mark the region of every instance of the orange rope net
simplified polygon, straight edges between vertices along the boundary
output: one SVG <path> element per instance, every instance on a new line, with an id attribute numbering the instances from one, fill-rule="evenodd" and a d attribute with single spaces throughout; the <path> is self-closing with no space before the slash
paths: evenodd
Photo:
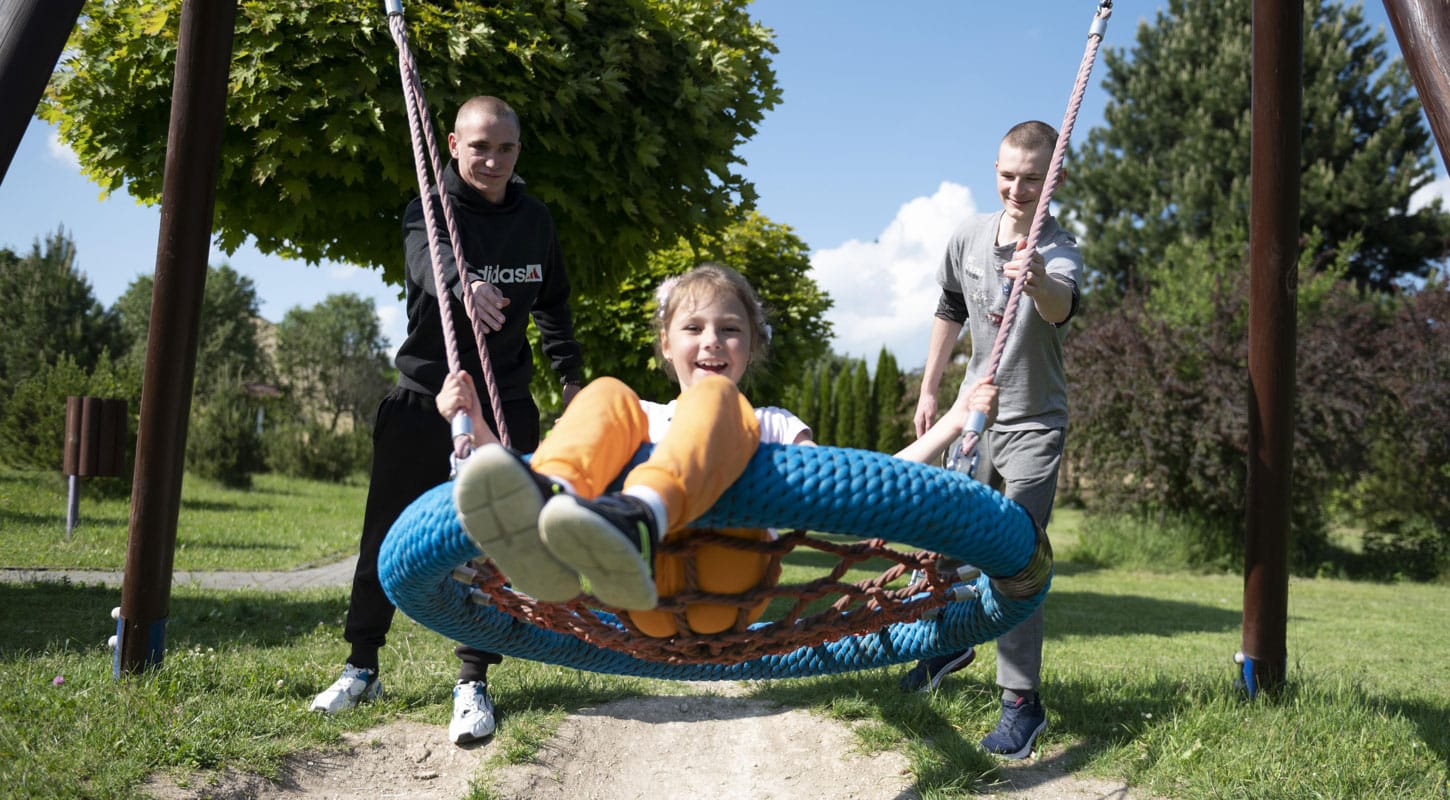
<path id="1" fill-rule="evenodd" d="M 927 551 L 903 552 L 892 548 L 882 538 L 839 543 L 797 530 L 770 542 L 749 541 L 701 529 L 680 541 L 661 544 L 658 552 L 678 555 L 685 560 L 685 590 L 660 599 L 658 610 L 673 613 L 680 633 L 668 638 L 654 638 L 640 631 L 621 610 L 604 605 L 589 594 L 563 604 L 542 603 L 510 589 L 489 560 L 454 571 L 457 578 L 473 585 L 477 601 L 490 603 L 523 623 L 579 638 L 595 646 L 626 653 L 645 660 L 694 664 L 733 664 L 768 655 L 776 655 L 882 629 L 893 623 L 914 621 L 959 598 L 954 587 L 961 579 L 955 570 L 945 570 L 941 554 Z M 759 586 L 736 595 L 700 592 L 696 578 L 696 554 L 706 544 L 769 555 L 771 564 Z M 782 560 L 797 547 L 809 548 L 835 560 L 823 576 L 800 584 L 779 584 Z M 738 613 L 732 630 L 714 634 L 691 633 L 684 617 L 686 605 L 700 602 L 734 606 Z M 894 562 L 883 573 L 869 580 L 849 582 L 842 579 L 856 565 L 877 558 Z M 747 613 L 765 600 L 787 600 L 782 613 L 769 613 L 771 623 L 747 626 Z M 613 620 L 601 618 L 596 609 L 611 613 Z M 829 596 L 838 598 L 827 606 L 818 603 Z M 907 575 L 904 586 L 889 587 Z"/>

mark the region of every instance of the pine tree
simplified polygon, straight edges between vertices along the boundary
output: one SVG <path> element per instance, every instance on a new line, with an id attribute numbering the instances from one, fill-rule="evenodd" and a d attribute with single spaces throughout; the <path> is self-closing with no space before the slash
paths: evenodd
<path id="1" fill-rule="evenodd" d="M 852 409 L 850 438 L 851 442 L 849 446 L 861 449 L 871 449 L 876 440 L 875 409 L 871 392 L 871 380 L 864 359 L 855 359 L 850 369 L 850 389 L 852 397 Z"/>
<path id="2" fill-rule="evenodd" d="M 834 407 L 833 434 L 831 444 L 841 447 L 857 447 L 853 440 L 854 433 L 852 421 L 855 413 L 855 397 L 853 389 L 852 371 L 847 361 L 836 373 L 832 381 L 832 399 Z"/>
<path id="3" fill-rule="evenodd" d="M 821 406 L 819 371 L 824 363 L 821 359 L 810 363 L 803 372 L 798 387 L 797 398 L 794 405 L 788 407 L 811 427 L 819 437 L 819 425 L 823 423 Z"/>
<path id="4" fill-rule="evenodd" d="M 1251 0 L 1171 0 L 1150 24 L 1140 25 L 1133 51 L 1105 50 L 1106 127 L 1094 129 L 1070 160 L 1068 182 L 1057 196 L 1065 213 L 1085 233 L 1084 254 L 1094 281 L 1120 292 L 1170 279 L 1183 266 L 1164 256 L 1173 244 L 1210 239 L 1234 244 L 1217 267 L 1241 270 L 1249 214 L 1251 31 Z M 1348 7 L 1327 0 L 1305 0 L 1301 229 L 1307 236 L 1316 226 L 1324 233 L 1311 264 L 1329 264 L 1337 250 L 1358 245 L 1347 276 L 1364 285 L 1384 290 L 1398 277 L 1427 274 L 1450 242 L 1450 214 L 1436 204 L 1408 214 L 1410 195 L 1434 179 L 1433 140 L 1424 122 L 1403 62 L 1387 57 L 1384 33 L 1369 31 L 1359 5 Z"/>
<path id="5" fill-rule="evenodd" d="M 879 354 L 872 387 L 873 406 L 877 429 L 874 446 L 877 451 L 885 453 L 895 453 L 907 444 L 901 406 L 902 400 L 905 391 L 897 362 L 893 354 L 883 347 Z"/>
<path id="6" fill-rule="evenodd" d="M 818 365 L 814 373 L 816 401 L 819 405 L 817 414 L 818 424 L 815 430 L 818 442 L 825 444 L 835 444 L 836 414 L 833 378 L 830 359 L 823 359 Z"/>
<path id="7" fill-rule="evenodd" d="M 89 282 L 79 268 L 75 243 L 61 227 L 55 233 L 33 243 L 30 253 L 22 257 L 8 249 L 0 250 L 0 292 L 6 310 L 4 326 L 0 326 L 0 398 L 6 397 L 19 382 L 36 373 L 42 366 L 56 364 L 64 356 L 70 356 L 83 372 L 95 367 L 104 351 L 115 352 L 121 345 L 120 328 L 115 316 L 96 301 Z"/>

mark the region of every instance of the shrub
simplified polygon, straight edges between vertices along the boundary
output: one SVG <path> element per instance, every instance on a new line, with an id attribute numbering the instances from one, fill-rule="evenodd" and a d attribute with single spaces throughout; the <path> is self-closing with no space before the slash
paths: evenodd
<path id="1" fill-rule="evenodd" d="M 294 477 L 339 482 L 368 469 L 371 452 L 371 432 L 366 428 L 343 432 L 332 432 L 319 423 L 294 420 L 269 427 L 263 434 L 267 465 L 273 471 Z"/>
<path id="2" fill-rule="evenodd" d="M 1422 579 L 1450 573 L 1450 405 L 1443 400 L 1450 391 L 1450 286 L 1431 285 L 1392 304 L 1388 321 L 1372 338 L 1373 366 L 1379 402 L 1360 433 L 1368 459 L 1364 477 L 1345 492 L 1344 509 L 1365 532 L 1365 554 L 1370 570 L 1384 577 L 1400 575 Z"/>
<path id="3" fill-rule="evenodd" d="M 120 397 L 128 401 L 125 467 L 122 480 L 127 487 L 134 454 L 137 415 L 139 411 L 140 376 L 123 364 L 115 364 L 104 351 L 89 374 L 69 355 L 64 355 L 54 363 L 41 365 L 32 375 L 18 382 L 0 417 L 0 456 L 6 464 L 17 468 L 60 472 L 63 468 L 66 427 L 66 409 L 68 396 Z M 111 488 L 106 481 L 96 485 Z"/>
<path id="4" fill-rule="evenodd" d="M 257 404 L 246 396 L 239 372 L 226 370 L 205 393 L 196 393 L 202 398 L 193 403 L 187 442 L 185 460 L 187 470 L 198 476 L 214 480 L 233 488 L 250 488 L 252 475 L 264 467 L 261 438 L 256 429 Z"/>
<path id="5" fill-rule="evenodd" d="M 1127 297 L 1117 312 L 1078 329 L 1067 347 L 1073 414 L 1067 456 L 1091 510 L 1128 511 L 1146 519 L 1186 516 L 1202 522 L 1196 528 L 1198 557 L 1214 560 L 1241 558 L 1248 456 L 1247 277 L 1221 281 L 1211 297 L 1211 313 L 1171 324 L 1148 313 L 1140 297 Z M 1374 305 L 1364 301 L 1348 283 L 1317 288 L 1299 311 L 1292 488 L 1290 496 L 1292 563 L 1301 572 L 1315 568 L 1328 554 L 1325 502 L 1332 492 L 1357 480 L 1364 465 L 1364 427 L 1380 401 L 1372 355 L 1381 318 Z"/>

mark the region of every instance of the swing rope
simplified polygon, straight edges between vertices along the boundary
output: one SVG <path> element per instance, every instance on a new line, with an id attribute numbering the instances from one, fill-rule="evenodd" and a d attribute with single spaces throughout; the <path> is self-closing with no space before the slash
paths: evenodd
<path id="1" fill-rule="evenodd" d="M 1060 179 L 1072 131 L 1082 103 L 1096 56 L 1106 32 L 1107 22 L 1112 10 L 1112 0 L 1102 0 L 1095 13 L 1088 35 L 1087 43 L 1053 152 L 1048 173 L 1034 215 L 1024 250 L 1031 252 L 1035 250 L 1048 215 L 1051 197 Z M 1015 318 L 1027 274 L 1024 270 L 1014 279 L 990 356 L 985 376 L 989 382 L 994 383 Z M 973 412 L 959 446 L 959 453 L 968 454 L 973 452 L 985 427 L 985 415 Z"/>
<path id="2" fill-rule="evenodd" d="M 507 448 L 511 444 L 503 414 L 501 396 L 497 388 L 486 344 L 488 332 L 474 310 L 473 299 L 474 291 L 468 278 L 468 265 L 463 256 L 452 200 L 442 183 L 444 171 L 422 87 L 410 49 L 400 0 L 386 0 L 389 27 L 399 52 L 399 64 L 429 247 L 434 286 L 442 324 L 446 356 L 450 372 L 459 372 L 462 368 L 443 269 L 430 190 L 435 183 L 451 247 L 465 310 L 470 319 L 493 417 L 500 441 Z M 453 421 L 455 457 L 461 460 L 472 452 L 466 412 L 458 412 Z"/>

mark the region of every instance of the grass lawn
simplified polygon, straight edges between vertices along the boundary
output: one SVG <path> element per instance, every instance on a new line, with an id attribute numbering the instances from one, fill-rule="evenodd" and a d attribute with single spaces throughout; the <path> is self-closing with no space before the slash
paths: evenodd
<path id="1" fill-rule="evenodd" d="M 1289 685 L 1279 696 L 1246 703 L 1232 687 L 1240 636 L 1242 579 L 1233 575 L 1163 574 L 1079 567 L 1070 559 L 1075 527 L 1086 522 L 1064 511 L 1053 532 L 1061 559 L 1049 598 L 1044 697 L 1051 722 L 1045 740 L 1073 770 L 1122 778 L 1168 798 L 1444 798 L 1450 795 L 1450 625 L 1450 586 L 1296 579 L 1289 590 Z M 227 767 L 270 775 L 289 752 L 336 743 L 341 733 L 404 717 L 444 725 L 455 664 L 448 641 L 399 616 L 382 659 L 388 691 L 382 701 L 334 719 L 308 714 L 305 707 L 347 651 L 340 634 L 347 588 L 282 593 L 220 592 L 179 586 L 173 593 L 165 664 L 146 676 L 115 681 L 104 641 L 115 628 L 107 613 L 118 601 L 118 590 L 73 584 L 0 585 L 0 788 L 16 797 L 126 798 L 147 774 Z M 918 789 L 925 798 L 962 797 L 983 789 L 995 765 L 974 744 L 996 721 L 993 645 L 980 646 L 978 662 L 933 695 L 901 695 L 895 685 L 906 666 L 841 676 L 752 684 L 754 694 L 858 722 L 863 747 L 903 751 L 911 761 Z M 363 489 L 263 479 L 251 494 L 208 488 L 203 502 L 188 479 L 181 528 L 211 530 L 177 555 L 177 569 L 294 567 L 347 555 L 354 545 Z M 498 763 L 528 759 L 568 711 L 631 695 L 679 692 L 676 685 L 511 660 L 490 675 L 502 722 L 490 749 Z M 115 543 L 63 549 L 49 514 L 63 515 L 64 484 L 17 473 L 0 473 L 0 565 L 120 568 L 124 552 L 125 504 L 82 503 L 82 518 L 122 529 Z"/>
<path id="2" fill-rule="evenodd" d="M 365 483 L 327 484 L 267 474 L 257 476 L 251 490 L 237 491 L 191 476 L 185 477 L 177 528 L 174 570 L 281 570 L 335 562 L 356 552 L 366 494 Z M 128 497 L 101 497 L 82 484 L 77 526 L 67 541 L 65 529 L 67 489 L 63 475 L 0 469 L 0 566 L 88 569 L 120 569 L 124 567 L 130 511 Z"/>

